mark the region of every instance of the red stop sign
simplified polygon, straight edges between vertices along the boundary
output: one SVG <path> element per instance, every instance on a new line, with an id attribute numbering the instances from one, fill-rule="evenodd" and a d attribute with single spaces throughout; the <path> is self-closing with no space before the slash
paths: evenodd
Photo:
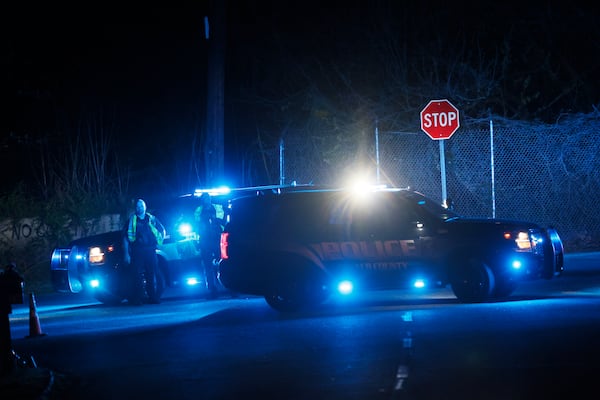
<path id="1" fill-rule="evenodd" d="M 447 100 L 443 99 L 441 100 L 434 100 L 430 101 L 420 114 L 421 128 L 431 139 L 436 140 L 448 139 L 460 127 L 459 118 L 459 110 Z"/>

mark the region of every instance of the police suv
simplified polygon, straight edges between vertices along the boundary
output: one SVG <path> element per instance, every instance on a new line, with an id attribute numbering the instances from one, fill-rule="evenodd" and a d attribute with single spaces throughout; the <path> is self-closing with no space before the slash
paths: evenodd
<path id="1" fill-rule="evenodd" d="M 131 276 L 129 265 L 123 263 L 123 232 L 119 230 L 76 239 L 65 246 L 58 247 L 53 250 L 51 261 L 51 277 L 55 291 L 77 293 L 85 290 L 90 292 L 96 299 L 104 303 L 119 303 L 126 298 L 131 286 Z M 195 212 L 200 203 L 200 195 L 205 192 L 210 193 L 217 211 L 217 217 L 223 217 L 223 203 L 227 201 L 230 189 L 216 189 L 198 190 L 193 193 L 167 199 L 156 204 L 153 200 L 148 202 L 148 211 L 159 219 L 167 231 L 163 244 L 157 248 L 158 265 L 155 286 L 157 295 L 161 297 L 166 287 L 181 287 L 200 288 L 205 286 L 205 280 L 198 245 L 198 235 L 195 229 Z"/>
<path id="2" fill-rule="evenodd" d="M 371 188 L 362 191 L 309 187 L 290 190 L 257 191 L 255 195 L 231 200 L 229 206 L 229 219 L 221 238 L 220 280 L 225 287 L 236 292 L 263 296 L 271 307 L 280 311 L 296 311 L 321 304 L 334 293 L 430 286 L 444 287 L 450 285 L 456 297 L 463 302 L 483 302 L 509 296 L 521 280 L 550 279 L 562 274 L 564 253 L 561 240 L 556 230 L 521 221 L 466 218 L 458 215 L 418 192 L 394 188 Z"/>

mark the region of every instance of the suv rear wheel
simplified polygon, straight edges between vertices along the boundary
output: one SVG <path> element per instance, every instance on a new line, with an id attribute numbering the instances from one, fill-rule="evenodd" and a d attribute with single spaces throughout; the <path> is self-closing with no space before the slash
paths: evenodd
<path id="1" fill-rule="evenodd" d="M 265 298 L 266 302 L 274 309 L 281 312 L 293 312 L 302 309 L 304 305 L 300 299 L 293 298 L 293 296 L 282 294 L 272 294 L 270 295 L 266 295 Z"/>
<path id="2" fill-rule="evenodd" d="M 302 260 L 287 257 L 286 271 L 274 279 L 271 288 L 264 297 L 267 303 L 276 310 L 286 312 L 290 312 L 313 308 L 323 303 L 329 297 L 330 293 L 323 281 L 322 271 L 317 271 L 314 266 Z"/>
<path id="3" fill-rule="evenodd" d="M 313 308 L 321 304 L 328 299 L 329 295 L 327 288 L 318 281 L 305 280 L 303 281 L 296 281 L 283 287 L 279 287 L 269 294 L 264 296 L 267 303 L 277 311 L 290 312 Z"/>

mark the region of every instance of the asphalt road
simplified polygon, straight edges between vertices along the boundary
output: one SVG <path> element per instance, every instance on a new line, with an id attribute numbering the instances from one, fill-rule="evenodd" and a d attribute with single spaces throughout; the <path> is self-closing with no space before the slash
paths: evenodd
<path id="1" fill-rule="evenodd" d="M 480 304 L 460 304 L 446 288 L 417 296 L 407 292 L 370 293 L 348 302 L 334 299 L 316 313 L 280 314 L 269 308 L 261 297 L 209 300 L 179 292 L 169 292 L 160 305 L 108 307 L 83 296 L 54 295 L 37 298 L 37 309 L 44 336 L 28 338 L 29 320 L 28 307 L 17 306 L 11 316 L 13 344 L 18 354 L 34 357 L 37 364 L 56 372 L 65 378 L 56 388 L 57 398 L 66 399 L 241 399 L 245 398 L 310 399 L 490 399 L 571 398 L 596 389 L 600 351 L 600 253 L 568 255 L 565 275 L 557 279 L 524 283 L 508 301 Z"/>

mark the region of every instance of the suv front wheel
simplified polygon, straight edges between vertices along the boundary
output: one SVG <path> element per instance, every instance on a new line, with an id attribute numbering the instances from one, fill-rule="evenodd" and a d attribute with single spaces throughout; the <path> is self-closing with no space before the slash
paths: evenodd
<path id="1" fill-rule="evenodd" d="M 454 293 L 458 300 L 465 303 L 474 303 L 487 301 L 492 297 L 494 290 L 494 275 L 492 271 L 484 261 L 476 257 L 471 257 L 461 264 L 456 266 L 454 270 L 451 274 L 451 286 Z"/>

